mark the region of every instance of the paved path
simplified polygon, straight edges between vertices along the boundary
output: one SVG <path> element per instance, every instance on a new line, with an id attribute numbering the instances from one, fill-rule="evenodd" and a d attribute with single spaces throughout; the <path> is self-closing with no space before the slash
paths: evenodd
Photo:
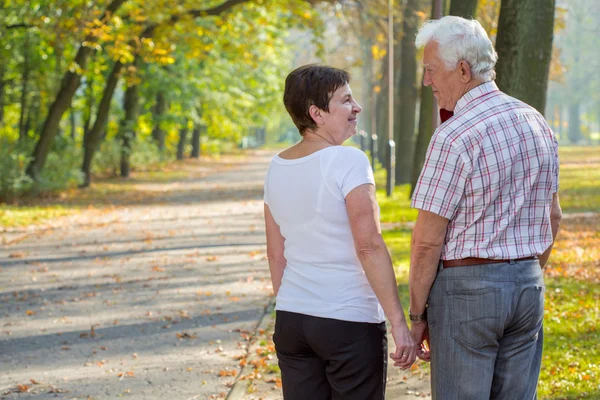
<path id="1" fill-rule="evenodd" d="M 210 399 L 227 397 L 239 368 L 239 359 L 247 354 L 251 336 L 271 299 L 262 220 L 262 184 L 270 153 L 258 153 L 245 159 L 223 163 L 203 178 L 165 184 L 146 183 L 144 190 L 162 193 L 134 204 L 122 205 L 104 213 L 98 210 L 62 219 L 43 229 L 6 234 L 0 237 L 0 250 L 0 399 L 113 399 L 122 397 L 134 399 Z M 402 399 L 411 388 L 405 382 L 390 386 L 388 398 Z M 251 395 L 255 398 L 280 398 L 279 392 L 269 389 L 268 395 L 258 391 Z M 391 375 L 392 380 L 404 381 L 402 376 Z M 409 384 L 415 375 L 409 374 Z"/>

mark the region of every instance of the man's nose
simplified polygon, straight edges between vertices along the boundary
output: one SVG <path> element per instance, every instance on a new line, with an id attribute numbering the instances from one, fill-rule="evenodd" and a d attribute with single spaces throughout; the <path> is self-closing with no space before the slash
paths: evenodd
<path id="1" fill-rule="evenodd" d="M 362 108 L 355 100 L 353 110 L 355 113 L 360 113 L 362 110 Z"/>
<path id="2" fill-rule="evenodd" d="M 432 81 L 430 75 L 430 74 L 426 69 L 425 72 L 423 76 L 423 85 L 426 86 L 430 86 L 432 85 Z"/>

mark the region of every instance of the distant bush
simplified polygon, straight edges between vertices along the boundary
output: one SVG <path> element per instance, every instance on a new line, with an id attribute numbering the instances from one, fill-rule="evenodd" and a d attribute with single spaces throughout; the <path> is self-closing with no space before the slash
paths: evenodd
<path id="1" fill-rule="evenodd" d="M 160 154 L 156 145 L 152 139 L 148 137 L 142 138 L 139 137 L 134 140 L 131 152 L 130 161 L 130 166 L 133 171 L 142 171 L 156 169 L 163 165 L 169 157 Z M 101 145 L 100 149 L 95 156 L 92 170 L 95 175 L 110 175 L 117 176 L 120 170 L 121 154 L 122 145 L 119 139 L 105 140 Z"/>
<path id="2" fill-rule="evenodd" d="M 54 139 L 53 149 L 47 157 L 45 165 L 40 174 L 39 181 L 35 186 L 35 189 L 42 192 L 55 191 L 75 187 L 83 182 L 83 173 L 81 172 L 82 156 L 81 148 L 77 146 L 74 140 L 67 136 L 60 136 Z"/>
<path id="3" fill-rule="evenodd" d="M 25 170 L 31 159 L 29 155 L 30 151 L 7 137 L 0 137 L 0 201 L 8 201 L 25 193 L 31 190 L 33 183 L 32 179 L 26 175 Z"/>
<path id="4" fill-rule="evenodd" d="M 79 170 L 81 154 L 72 139 L 63 136 L 56 138 L 52 150 L 49 154 L 39 177 L 38 182 L 34 182 L 25 172 L 30 161 L 33 148 L 33 142 L 22 143 L 6 137 L 0 137 L 0 201 L 10 201 L 16 198 L 21 197 L 31 192 L 45 192 L 65 189 L 77 186 L 82 180 L 82 176 Z"/>

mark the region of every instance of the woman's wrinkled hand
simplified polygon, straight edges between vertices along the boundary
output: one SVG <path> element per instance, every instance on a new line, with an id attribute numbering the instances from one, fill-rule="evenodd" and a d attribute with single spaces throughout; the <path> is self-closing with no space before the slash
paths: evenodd
<path id="1" fill-rule="evenodd" d="M 400 367 L 401 369 L 405 370 L 410 368 L 416 360 L 418 347 L 415 342 L 408 327 L 405 322 L 404 323 L 396 326 L 392 325 L 392 334 L 396 347 L 396 351 L 390 355 L 394 362 L 394 366 Z"/>

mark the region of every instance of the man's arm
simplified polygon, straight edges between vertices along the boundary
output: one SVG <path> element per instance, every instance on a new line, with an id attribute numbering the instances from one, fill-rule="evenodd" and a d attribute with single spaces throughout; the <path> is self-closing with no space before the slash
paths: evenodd
<path id="1" fill-rule="evenodd" d="M 552 234 L 552 242 L 546 251 L 541 255 L 539 257 L 540 267 L 544 268 L 552 250 L 553 246 L 555 240 L 560 226 L 560 222 L 562 218 L 562 209 L 561 209 L 558 197 L 558 193 L 554 193 L 553 196 L 550 217 L 551 226 Z"/>
<path id="2" fill-rule="evenodd" d="M 284 244 L 285 240 L 281 234 L 279 225 L 275 221 L 270 211 L 269 207 L 265 202 L 264 207 L 264 211 L 266 231 L 267 249 L 267 255 L 272 283 L 275 296 L 277 296 L 281 283 L 284 270 L 287 264 L 287 261 L 284 256 Z"/>
<path id="3" fill-rule="evenodd" d="M 431 287 L 436 276 L 448 224 L 449 220 L 431 212 L 420 210 L 417 219 L 412 235 L 411 250 L 411 263 L 409 277 L 410 299 L 410 309 L 412 314 L 422 314 L 425 310 L 427 300 Z"/>

